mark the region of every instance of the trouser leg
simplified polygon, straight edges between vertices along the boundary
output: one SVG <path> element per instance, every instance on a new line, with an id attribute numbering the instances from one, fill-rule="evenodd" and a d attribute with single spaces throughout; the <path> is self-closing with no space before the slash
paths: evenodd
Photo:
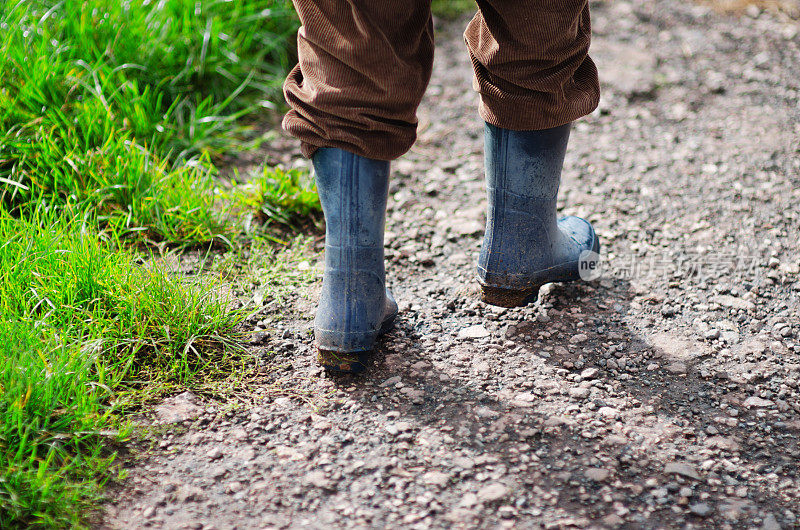
<path id="1" fill-rule="evenodd" d="M 284 85 L 284 94 L 291 109 L 284 118 L 283 128 L 301 141 L 303 154 L 309 158 L 319 147 L 334 147 L 371 159 L 392 160 L 406 152 L 415 141 L 417 124 L 416 112 L 430 77 L 433 57 L 433 31 L 429 0 L 293 0 L 302 24 L 298 34 L 299 64 L 291 71 Z"/>
<path id="2" fill-rule="evenodd" d="M 598 104 L 599 88 L 596 67 L 588 55 L 590 39 L 590 18 L 587 0 L 568 0 L 557 2 L 542 0 L 477 0 L 479 12 L 470 23 L 465 33 L 465 38 L 473 63 L 475 88 L 481 95 L 480 116 L 491 125 L 514 130 L 539 130 L 560 126 L 592 112 Z"/>

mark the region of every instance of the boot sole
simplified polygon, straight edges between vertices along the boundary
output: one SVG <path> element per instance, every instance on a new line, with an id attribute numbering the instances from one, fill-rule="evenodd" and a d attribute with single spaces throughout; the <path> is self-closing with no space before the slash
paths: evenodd
<path id="1" fill-rule="evenodd" d="M 508 308 L 525 306 L 536 301 L 538 297 L 540 286 L 536 286 L 530 289 L 523 290 L 519 290 L 481 285 L 481 301 L 491 305 Z"/>
<path id="2" fill-rule="evenodd" d="M 535 285 L 525 289 L 516 289 L 485 285 L 481 284 L 481 301 L 488 304 L 506 308 L 521 307 L 536 302 L 538 298 L 538 294 L 541 287 L 544 283 L 574 281 L 580 279 L 580 276 L 575 277 L 570 274 L 562 277 L 556 277 L 539 285 Z M 596 233 L 594 236 L 591 250 L 597 253 L 600 251 L 600 243 L 599 238 Z M 568 270 L 574 268 L 572 263 L 565 268 Z M 578 261 L 573 265 L 578 266 Z"/>
<path id="3" fill-rule="evenodd" d="M 316 346 L 317 352 L 317 359 L 320 365 L 328 372 L 353 374 L 363 372 L 373 352 L 372 349 L 354 352 L 343 352 L 323 349 Z M 391 330 L 394 326 L 396 314 L 390 316 L 387 320 L 383 322 L 377 336 L 379 337 Z"/>

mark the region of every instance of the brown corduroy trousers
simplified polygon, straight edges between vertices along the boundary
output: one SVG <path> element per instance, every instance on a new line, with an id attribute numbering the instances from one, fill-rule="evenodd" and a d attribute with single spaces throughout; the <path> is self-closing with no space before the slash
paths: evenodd
<path id="1" fill-rule="evenodd" d="M 337 147 L 368 158 L 391 161 L 406 152 L 416 139 L 416 112 L 431 75 L 434 45 L 430 0 L 293 0 L 302 24 L 298 34 L 299 64 L 290 72 L 283 89 L 290 109 L 283 121 L 284 129 L 301 140 L 303 155 L 310 157 L 318 147 Z M 598 104 L 599 90 L 596 67 L 588 55 L 590 40 L 590 18 L 587 0 L 477 0 L 478 12 L 466 28 L 465 39 L 474 67 L 474 87 L 480 94 L 479 116 L 492 125 L 515 130 L 539 130 L 559 126 L 592 112 Z"/>

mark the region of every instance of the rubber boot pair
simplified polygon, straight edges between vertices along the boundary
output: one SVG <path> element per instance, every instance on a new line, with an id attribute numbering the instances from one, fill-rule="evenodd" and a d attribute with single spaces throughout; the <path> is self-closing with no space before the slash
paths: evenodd
<path id="1" fill-rule="evenodd" d="M 484 302 L 505 307 L 524 305 L 535 300 L 541 284 L 579 279 L 579 262 L 589 251 L 599 252 L 599 241 L 590 223 L 577 217 L 556 218 L 556 200 L 570 129 L 570 125 L 539 131 L 512 131 L 485 124 L 485 165 L 489 205 L 485 236 L 478 263 L 478 277 Z M 397 305 L 385 285 L 383 238 L 390 163 L 364 158 L 339 149 L 322 148 L 313 157 L 318 189 L 327 225 L 324 280 L 315 325 L 315 339 L 321 364 L 328 370 L 351 372 L 362 370 L 378 336 L 390 329 L 397 313 Z"/>

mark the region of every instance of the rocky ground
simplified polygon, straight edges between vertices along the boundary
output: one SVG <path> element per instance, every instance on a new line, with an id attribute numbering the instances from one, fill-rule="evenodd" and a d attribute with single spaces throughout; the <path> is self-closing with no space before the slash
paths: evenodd
<path id="1" fill-rule="evenodd" d="M 535 305 L 518 309 L 497 309 L 479 303 L 472 271 L 481 240 L 485 203 L 482 185 L 482 128 L 470 82 L 471 70 L 460 36 L 465 21 L 439 24 L 435 75 L 420 113 L 420 138 L 410 153 L 394 164 L 387 235 L 388 277 L 401 308 L 398 326 L 382 343 L 368 372 L 358 376 L 326 376 L 313 361 L 310 332 L 315 292 L 298 292 L 280 320 L 268 313 L 255 316 L 270 335 L 251 350 L 264 359 L 267 375 L 252 409 L 229 411 L 183 394 L 162 405 L 160 419 L 175 411 L 183 422 L 165 426 L 152 451 L 130 462 L 130 476 L 108 505 L 101 528 L 497 528 L 800 528 L 800 258 L 800 110 L 800 25 L 779 15 L 751 9 L 741 16 L 723 15 L 701 5 L 675 2 L 617 0 L 594 4 L 594 54 L 605 90 L 599 110 L 575 125 L 562 186 L 563 212 L 589 217 L 601 235 L 606 261 L 601 279 L 583 285 L 549 285 Z M 272 154 L 290 164 L 297 153 Z"/>

